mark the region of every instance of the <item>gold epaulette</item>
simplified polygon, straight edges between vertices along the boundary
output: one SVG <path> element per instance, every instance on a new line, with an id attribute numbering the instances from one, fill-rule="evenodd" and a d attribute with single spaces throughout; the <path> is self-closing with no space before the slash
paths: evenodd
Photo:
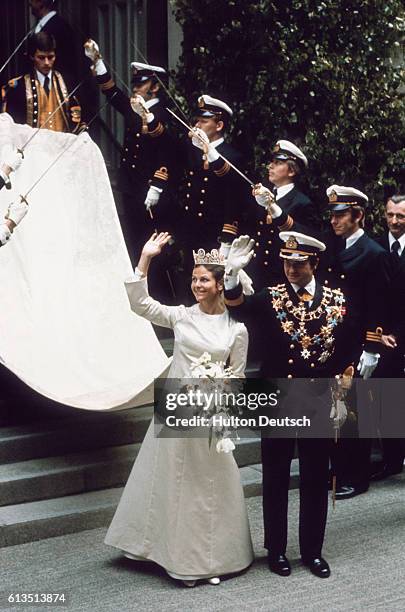
<path id="1" fill-rule="evenodd" d="M 366 331 L 366 341 L 375 342 L 382 342 L 383 328 L 381 327 L 377 327 L 375 331 Z"/>
<path id="2" fill-rule="evenodd" d="M 215 176 L 221 177 L 225 175 L 229 172 L 230 168 L 230 164 L 229 166 L 228 162 L 224 162 L 224 164 L 219 170 L 215 170 L 214 173 L 217 175 Z"/>
<path id="3" fill-rule="evenodd" d="M 107 82 L 100 85 L 102 91 L 106 91 L 115 87 L 115 82 L 111 79 L 110 78 Z"/>
<path id="4" fill-rule="evenodd" d="M 160 169 L 156 170 L 154 174 L 154 178 L 161 179 L 159 180 L 167 181 L 169 177 L 168 169 L 165 167 L 161 167 Z"/>
<path id="5" fill-rule="evenodd" d="M 154 138 L 155 138 L 161 135 L 164 131 L 164 127 L 162 123 L 160 121 L 155 129 L 148 132 L 151 137 Z"/>
<path id="6" fill-rule="evenodd" d="M 21 78 L 22 80 L 22 74 L 21 76 L 13 78 L 8 81 L 8 87 L 13 88 L 15 88 L 18 84 L 18 82 Z"/>
<path id="7" fill-rule="evenodd" d="M 293 225 L 294 222 L 292 217 L 289 214 L 285 223 L 279 226 L 279 231 L 289 231 Z"/>

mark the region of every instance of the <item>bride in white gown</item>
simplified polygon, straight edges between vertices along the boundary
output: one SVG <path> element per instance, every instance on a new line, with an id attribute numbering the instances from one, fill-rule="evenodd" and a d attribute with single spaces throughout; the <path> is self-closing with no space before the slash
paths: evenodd
<path id="1" fill-rule="evenodd" d="M 232 453 L 217 453 L 214 443 L 209 449 L 207 438 L 155 438 L 153 420 L 144 440 L 105 540 L 107 544 L 119 548 L 130 558 L 154 561 L 165 569 L 170 576 L 183 581 L 188 586 L 194 586 L 196 579 L 206 579 L 213 584 L 219 583 L 219 576 L 240 571 L 248 567 L 254 560 L 246 507 L 238 468 Z M 214 361 L 228 361 L 236 375 L 243 377 L 246 363 L 248 336 L 245 326 L 232 319 L 223 303 L 223 266 L 198 265 L 194 268 L 191 287 L 197 303 L 191 307 L 162 305 L 149 296 L 147 278 L 149 264 L 171 237 L 166 233 L 154 234 L 144 247 L 133 280 L 125 283 L 132 310 L 155 324 L 173 329 L 175 337 L 173 359 L 168 378 L 191 378 L 192 358 L 199 358 L 206 350 Z"/>

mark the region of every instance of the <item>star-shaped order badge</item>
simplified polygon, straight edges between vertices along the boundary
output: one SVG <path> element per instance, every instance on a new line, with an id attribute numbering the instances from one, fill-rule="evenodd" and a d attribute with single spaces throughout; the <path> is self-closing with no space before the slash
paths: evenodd
<path id="1" fill-rule="evenodd" d="M 308 349 L 304 349 L 301 351 L 301 355 L 304 359 L 308 359 L 310 356 L 310 351 Z"/>

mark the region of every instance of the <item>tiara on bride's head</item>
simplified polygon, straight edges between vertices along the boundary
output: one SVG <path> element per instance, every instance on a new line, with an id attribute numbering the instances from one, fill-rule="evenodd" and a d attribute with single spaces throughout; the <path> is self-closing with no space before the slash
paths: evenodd
<path id="1" fill-rule="evenodd" d="M 210 265 L 225 266 L 226 261 L 225 260 L 225 256 L 221 254 L 218 249 L 213 249 L 209 252 L 206 252 L 204 249 L 200 248 L 196 253 L 193 249 L 194 265 Z"/>

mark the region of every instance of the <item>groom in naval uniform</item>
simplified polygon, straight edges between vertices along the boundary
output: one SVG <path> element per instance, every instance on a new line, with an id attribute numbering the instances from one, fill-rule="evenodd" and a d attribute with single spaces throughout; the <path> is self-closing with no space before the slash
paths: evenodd
<path id="1" fill-rule="evenodd" d="M 328 382 L 320 379 L 331 378 L 344 371 L 346 364 L 342 347 L 344 343 L 344 296 L 340 290 L 333 290 L 318 283 L 314 275 L 318 262 L 319 253 L 325 249 L 325 245 L 312 237 L 296 232 L 280 232 L 282 246 L 280 256 L 284 263 L 285 278 L 283 283 L 267 288 L 252 296 L 244 296 L 238 280 L 238 273 L 250 260 L 254 241 L 245 236 L 235 240 L 231 248 L 226 268 L 225 285 L 226 303 L 233 317 L 247 323 L 254 318 L 259 324 L 262 333 L 267 339 L 267 350 L 263 357 L 261 368 L 261 379 L 308 379 L 307 389 L 321 419 L 326 419 L 328 426 L 331 398 Z M 300 466 L 300 504 L 299 537 L 302 561 L 317 577 L 326 578 L 331 574 L 328 564 L 321 556 L 327 517 L 330 437 L 331 431 L 327 426 L 324 435 L 317 438 L 297 437 L 262 437 L 264 530 L 270 570 L 282 576 L 288 576 L 292 570 L 286 555 L 287 535 L 288 497 L 291 463 L 297 441 Z M 297 404 L 298 409 L 302 407 L 303 398 Z"/>

